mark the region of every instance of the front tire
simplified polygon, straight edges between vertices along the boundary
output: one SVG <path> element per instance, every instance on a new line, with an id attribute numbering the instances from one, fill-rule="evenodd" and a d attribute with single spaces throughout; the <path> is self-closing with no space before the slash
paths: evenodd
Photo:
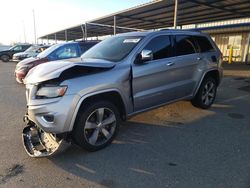
<path id="1" fill-rule="evenodd" d="M 96 151 L 101 149 L 111 144 L 117 133 L 119 128 L 120 118 L 120 114 L 115 105 L 108 101 L 99 101 L 85 104 L 84 103 L 84 107 L 80 109 L 78 115 L 73 132 L 73 139 L 77 145 L 89 151 Z"/>
<path id="2" fill-rule="evenodd" d="M 0 58 L 3 62 L 8 62 L 10 59 L 11 58 L 7 55 L 2 55 Z"/>
<path id="3" fill-rule="evenodd" d="M 208 77 L 204 79 L 196 95 L 191 101 L 194 106 L 204 109 L 208 109 L 213 103 L 215 99 L 217 91 L 217 84 L 215 79 L 211 77 Z"/>

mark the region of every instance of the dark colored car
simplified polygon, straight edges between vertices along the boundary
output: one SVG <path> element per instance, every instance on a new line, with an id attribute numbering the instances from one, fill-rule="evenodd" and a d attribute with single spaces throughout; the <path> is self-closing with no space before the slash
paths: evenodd
<path id="1" fill-rule="evenodd" d="M 45 63 L 52 61 L 67 59 L 80 57 L 83 53 L 93 46 L 99 42 L 100 41 L 82 41 L 80 42 L 70 42 L 59 44 L 54 45 L 37 55 L 37 57 L 31 57 L 23 60 L 19 62 L 16 66 L 15 72 L 16 80 L 19 83 L 23 83 L 23 80 L 30 69 L 40 64 Z"/>
<path id="2" fill-rule="evenodd" d="M 30 46 L 31 48 L 31 44 L 18 44 L 20 45 L 16 45 L 7 50 L 1 51 L 0 52 L 0 58 L 3 62 L 7 62 L 12 59 L 13 55 L 16 53 L 23 52 L 29 48 Z"/>
<path id="3" fill-rule="evenodd" d="M 25 51 L 23 52 L 15 53 L 13 56 L 12 61 L 14 61 L 18 62 L 27 58 L 32 57 L 36 57 L 37 55 L 45 50 L 51 46 L 49 45 L 33 45 Z"/>

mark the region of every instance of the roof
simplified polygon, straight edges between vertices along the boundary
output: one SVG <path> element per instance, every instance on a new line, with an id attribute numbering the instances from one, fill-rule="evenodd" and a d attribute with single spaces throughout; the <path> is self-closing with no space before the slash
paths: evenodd
<path id="1" fill-rule="evenodd" d="M 114 16 L 116 17 L 116 22 L 117 28 L 116 33 L 122 33 L 137 29 L 143 30 L 147 30 L 171 27 L 173 26 L 175 1 L 173 0 L 156 0 L 145 4 L 138 6 L 93 20 L 87 21 L 87 33 L 88 37 L 109 35 L 113 34 Z M 225 20 L 250 17 L 250 0 L 178 0 L 178 25 L 198 24 L 200 23 L 213 22 L 221 20 Z M 86 24 L 80 24 L 80 25 L 53 33 L 40 37 L 46 39 L 47 37 L 50 39 L 55 39 L 55 33 L 58 40 L 65 40 L 65 30 L 67 30 L 68 40 L 73 40 L 83 38 L 83 32 Z"/>

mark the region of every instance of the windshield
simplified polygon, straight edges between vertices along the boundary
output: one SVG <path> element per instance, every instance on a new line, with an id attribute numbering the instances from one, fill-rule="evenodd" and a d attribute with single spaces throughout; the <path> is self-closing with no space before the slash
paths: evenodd
<path id="1" fill-rule="evenodd" d="M 143 37 L 131 36 L 118 36 L 116 37 L 112 37 L 105 40 L 91 48 L 81 56 L 81 58 L 86 59 L 102 59 L 115 62 L 121 61 L 123 59 L 128 56 L 128 55 L 133 49 L 140 41 Z"/>
<path id="2" fill-rule="evenodd" d="M 56 49 L 60 47 L 62 45 L 60 44 L 57 44 L 53 45 L 45 50 L 36 56 L 39 58 L 45 58 L 46 57 L 52 52 Z"/>
<path id="3" fill-rule="evenodd" d="M 7 50 L 11 50 L 10 51 L 14 49 L 14 48 L 18 46 L 16 45 L 11 47 Z"/>

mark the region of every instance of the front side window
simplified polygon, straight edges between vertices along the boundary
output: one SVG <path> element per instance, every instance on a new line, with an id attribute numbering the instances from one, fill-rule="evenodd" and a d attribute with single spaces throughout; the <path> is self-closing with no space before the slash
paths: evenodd
<path id="1" fill-rule="evenodd" d="M 23 45 L 22 48 L 24 50 L 26 50 L 31 46 L 27 45 Z"/>
<path id="2" fill-rule="evenodd" d="M 192 37 L 193 36 L 183 35 L 176 35 L 176 55 L 178 56 L 192 54 L 196 53 L 197 50 L 196 49 L 195 43 Z"/>
<path id="3" fill-rule="evenodd" d="M 81 56 L 81 58 L 86 59 L 101 59 L 116 62 L 120 61 L 129 55 L 129 54 L 134 48 L 141 41 L 142 37 L 132 36 L 116 36 L 107 39 L 99 43 L 93 47 L 91 48 Z"/>
<path id="4" fill-rule="evenodd" d="M 57 50 L 55 54 L 56 58 L 60 59 L 73 58 L 78 56 L 77 51 L 76 45 L 65 45 L 67 46 L 62 46 L 61 48 Z"/>
<path id="5" fill-rule="evenodd" d="M 214 50 L 214 49 L 210 42 L 206 37 L 200 36 L 195 36 L 195 38 L 199 46 L 200 50 L 201 53 L 205 52 L 209 52 Z"/>
<path id="6" fill-rule="evenodd" d="M 77 49 L 76 45 L 64 45 L 62 46 L 49 55 L 49 57 L 52 61 L 53 60 L 65 59 L 78 57 Z"/>
<path id="7" fill-rule="evenodd" d="M 146 45 L 144 49 L 149 50 L 151 50 L 153 53 L 153 60 L 163 59 L 165 58 L 172 57 L 172 47 L 170 37 L 171 36 L 163 35 L 162 36 L 158 36 L 154 38 Z"/>
<path id="8" fill-rule="evenodd" d="M 42 52 L 36 57 L 41 58 L 45 58 L 49 56 L 49 55 L 54 53 L 54 51 L 58 49 L 63 45 L 59 44 L 54 44 L 56 45 L 53 45 Z"/>

